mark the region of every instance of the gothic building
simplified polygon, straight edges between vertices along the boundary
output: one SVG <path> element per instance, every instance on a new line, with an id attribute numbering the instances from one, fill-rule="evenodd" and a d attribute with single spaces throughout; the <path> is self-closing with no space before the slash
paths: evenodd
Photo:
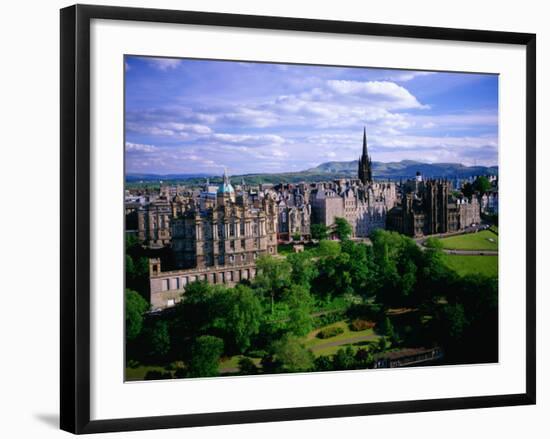
<path id="1" fill-rule="evenodd" d="M 358 161 L 358 179 L 342 179 L 326 183 L 320 183 L 315 193 L 311 195 L 312 215 L 312 222 L 324 224 L 329 227 L 333 225 L 336 217 L 341 217 L 346 219 L 352 227 L 354 237 L 367 237 L 374 229 L 385 228 L 387 212 L 394 207 L 397 201 L 396 184 L 392 182 L 373 181 L 372 162 L 367 149 L 366 129 L 363 136 L 362 154 Z"/>
<path id="2" fill-rule="evenodd" d="M 436 234 L 440 234 L 459 231 L 469 226 L 480 222 L 480 205 L 475 195 L 470 200 L 464 197 L 456 197 L 451 194 L 451 181 L 439 179 L 430 179 L 425 181 L 418 175 L 416 179 L 405 182 L 401 187 L 401 203 L 389 211 L 387 217 L 387 228 L 409 236 L 417 237 Z"/>
<path id="3" fill-rule="evenodd" d="M 199 199 L 190 198 L 181 213 L 173 218 L 171 224 L 171 244 L 176 270 L 162 272 L 159 259 L 150 259 L 150 277 L 151 305 L 155 310 L 171 306 L 180 300 L 188 283 L 198 280 L 204 280 L 210 283 L 233 285 L 241 280 L 255 278 L 257 258 L 265 254 L 277 254 L 278 215 L 276 197 L 269 191 L 251 197 L 247 191 L 236 192 L 227 175 L 224 174 L 223 181 L 217 190 L 215 198 L 210 197 L 211 192 L 202 191 Z"/>
<path id="4" fill-rule="evenodd" d="M 276 196 L 278 213 L 278 239 L 285 241 L 289 241 L 292 237 L 299 236 L 301 240 L 310 238 L 311 213 L 311 205 L 309 202 L 309 187 L 304 184 L 293 185 L 291 184 L 282 184 L 274 187 Z"/>

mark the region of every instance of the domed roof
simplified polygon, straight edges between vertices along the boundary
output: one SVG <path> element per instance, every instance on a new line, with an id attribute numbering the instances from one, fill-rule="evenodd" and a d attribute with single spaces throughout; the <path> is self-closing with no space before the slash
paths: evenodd
<path id="1" fill-rule="evenodd" d="M 220 194 L 233 193 L 235 192 L 233 187 L 231 184 L 228 176 L 226 170 L 224 170 L 223 181 L 221 185 L 219 187 L 217 193 Z"/>

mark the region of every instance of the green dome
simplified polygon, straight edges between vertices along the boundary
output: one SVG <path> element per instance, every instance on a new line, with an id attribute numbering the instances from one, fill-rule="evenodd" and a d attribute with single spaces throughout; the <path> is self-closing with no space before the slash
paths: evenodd
<path id="1" fill-rule="evenodd" d="M 229 178 L 227 175 L 227 171 L 225 170 L 224 169 L 223 182 L 219 187 L 217 193 L 220 194 L 229 194 L 234 193 L 234 189 L 230 182 Z"/>

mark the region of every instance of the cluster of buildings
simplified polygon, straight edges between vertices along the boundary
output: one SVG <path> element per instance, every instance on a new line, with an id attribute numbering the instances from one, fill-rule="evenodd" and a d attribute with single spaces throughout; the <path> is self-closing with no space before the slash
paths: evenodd
<path id="1" fill-rule="evenodd" d="M 399 183 L 391 181 L 375 181 L 364 131 L 362 154 L 358 161 L 358 178 L 309 183 L 248 186 L 244 180 L 234 186 L 226 172 L 220 185 L 213 185 L 207 180 L 204 187 L 164 186 L 156 194 L 145 191 L 127 191 L 125 204 L 127 233 L 135 235 L 143 246 L 151 250 L 168 248 L 172 257 L 168 269 L 162 266 L 160 258 L 150 258 L 150 301 L 153 309 L 161 309 L 172 306 L 180 300 L 187 284 L 199 280 L 205 280 L 212 284 L 232 285 L 244 279 L 253 279 L 256 274 L 256 260 L 263 255 L 276 255 L 278 243 L 311 239 L 311 224 L 323 224 L 330 228 L 338 217 L 345 218 L 352 227 L 354 238 L 366 238 L 376 228 L 387 228 L 411 236 L 419 236 L 457 231 L 480 222 L 481 211 L 494 212 L 498 207 L 498 192 L 467 198 L 456 192 L 450 181 L 438 179 L 424 179 L 419 174 L 415 179 Z"/>
<path id="2" fill-rule="evenodd" d="M 452 195 L 451 184 L 448 180 L 438 179 L 423 180 L 422 176 L 418 175 L 415 179 L 402 184 L 400 203 L 391 209 L 387 217 L 386 225 L 388 229 L 397 231 L 403 234 L 415 237 L 437 234 L 456 232 L 481 222 L 481 211 L 478 196 L 473 196 L 469 199 L 461 195 Z"/>

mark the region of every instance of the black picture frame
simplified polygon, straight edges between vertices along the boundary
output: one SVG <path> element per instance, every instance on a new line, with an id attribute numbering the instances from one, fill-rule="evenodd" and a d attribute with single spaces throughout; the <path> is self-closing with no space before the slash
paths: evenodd
<path id="1" fill-rule="evenodd" d="M 535 319 L 536 197 L 536 35 L 528 33 L 520 33 L 352 22 L 185 11 L 81 5 L 61 9 L 60 31 L 61 139 L 61 301 L 61 350 L 60 427 L 75 434 L 261 422 L 266 422 L 397 413 L 536 404 L 536 323 Z M 90 145 L 90 23 L 92 19 L 119 20 L 300 31 L 425 39 L 522 45 L 526 47 L 526 153 L 527 157 L 526 206 L 526 358 L 526 393 L 502 395 L 291 408 L 215 413 L 188 414 L 120 419 L 90 420 Z"/>

